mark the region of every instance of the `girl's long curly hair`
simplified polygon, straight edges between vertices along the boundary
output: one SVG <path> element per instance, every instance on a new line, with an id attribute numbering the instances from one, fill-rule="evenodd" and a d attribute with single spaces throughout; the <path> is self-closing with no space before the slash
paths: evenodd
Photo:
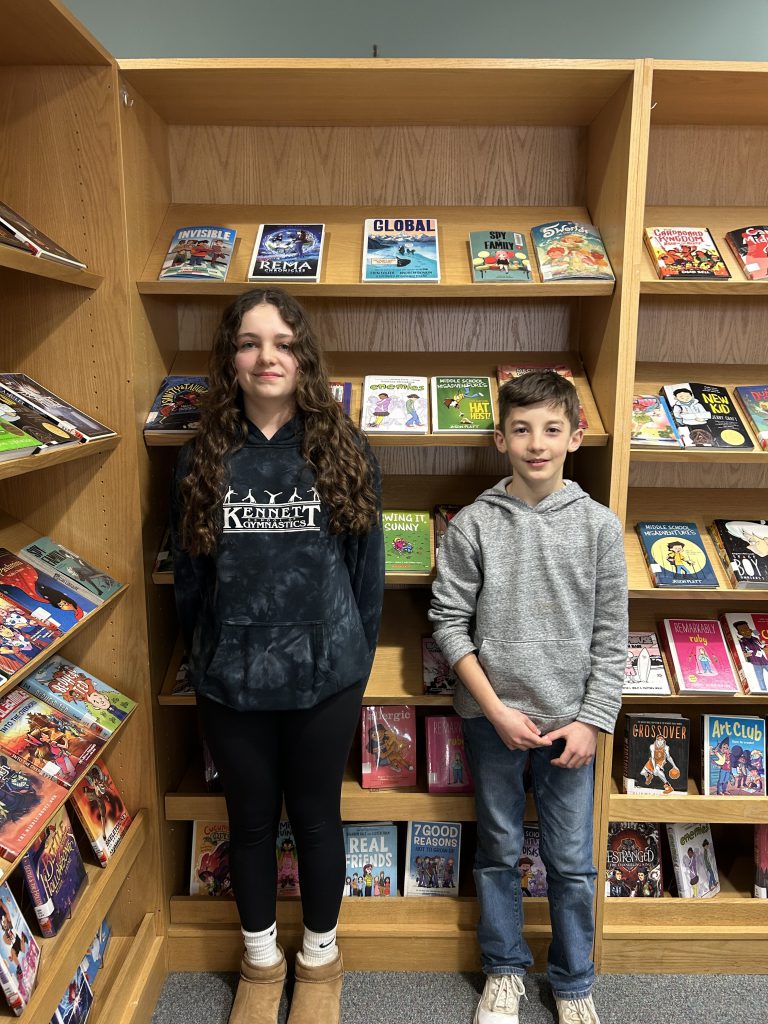
<path id="1" fill-rule="evenodd" d="M 277 287 L 247 291 L 227 307 L 215 334 L 209 362 L 209 391 L 201 407 L 200 428 L 193 445 L 188 472 L 180 481 L 182 547 L 194 555 L 214 553 L 221 530 L 221 503 L 228 484 L 227 456 L 245 445 L 248 430 L 235 369 L 236 340 L 243 316 L 253 307 L 266 303 L 274 305 L 295 336 L 291 350 L 298 364 L 296 404 L 305 415 L 302 454 L 315 473 L 317 490 L 329 513 L 330 533 L 367 534 L 376 523 L 377 507 L 373 467 L 361 434 L 342 411 L 330 392 L 323 354 L 302 306 L 290 295 Z"/>

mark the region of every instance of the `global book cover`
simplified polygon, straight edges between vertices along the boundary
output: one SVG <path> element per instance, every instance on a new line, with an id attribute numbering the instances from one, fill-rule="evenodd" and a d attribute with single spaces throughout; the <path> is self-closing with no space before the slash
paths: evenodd
<path id="1" fill-rule="evenodd" d="M 0 592 L 27 610 L 37 622 L 47 627 L 65 632 L 77 624 L 95 608 L 95 602 L 85 598 L 63 583 L 53 579 L 47 574 L 16 554 L 4 548 L 0 548 Z"/>
<path id="2" fill-rule="evenodd" d="M 17 395 L 32 406 L 55 420 L 57 424 L 81 442 L 87 442 L 115 435 L 115 431 L 91 417 L 81 410 L 76 408 L 25 374 L 16 372 L 1 372 L 0 377 L 0 384 L 6 389 Z"/>
<path id="3" fill-rule="evenodd" d="M 424 693 L 437 694 L 453 694 L 457 679 L 439 646 L 432 636 L 423 636 L 422 641 L 422 661 Z"/>
<path id="4" fill-rule="evenodd" d="M 751 225 L 726 232 L 726 241 L 741 265 L 746 277 L 751 280 L 760 280 L 768 277 L 768 226 L 762 225 Z"/>
<path id="5" fill-rule="evenodd" d="M 364 225 L 362 281 L 401 282 L 412 281 L 436 282 L 440 280 L 437 221 L 433 218 L 416 216 L 395 216 L 366 219 Z"/>

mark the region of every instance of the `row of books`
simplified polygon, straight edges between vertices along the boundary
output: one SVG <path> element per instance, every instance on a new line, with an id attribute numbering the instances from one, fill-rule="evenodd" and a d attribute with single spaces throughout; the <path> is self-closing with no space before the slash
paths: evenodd
<path id="1" fill-rule="evenodd" d="M 361 276 L 363 282 L 439 282 L 440 270 L 437 220 L 433 217 L 408 215 L 371 218 L 364 220 Z M 319 281 L 327 232 L 322 223 L 260 224 L 249 263 L 247 280 L 257 282 Z M 542 281 L 585 279 L 613 281 L 614 277 L 599 230 L 590 223 L 560 220 L 531 227 L 531 238 Z M 178 228 L 171 239 L 158 279 L 226 280 L 238 231 L 223 226 L 199 225 Z M 471 281 L 509 283 L 533 280 L 526 236 L 522 231 L 494 227 L 469 232 L 469 252 Z"/>
<path id="2" fill-rule="evenodd" d="M 727 280 L 732 277 L 711 233 L 706 227 L 672 226 L 645 227 L 644 239 L 659 278 L 666 280 Z M 724 237 L 748 280 L 768 279 L 768 225 L 748 225 L 726 232 Z"/>
<path id="3" fill-rule="evenodd" d="M 753 451 L 755 447 L 726 386 L 691 382 L 663 386 L 660 395 L 642 394 L 632 396 L 631 446 L 642 449 L 679 448 L 738 450 Z M 735 386 L 736 401 L 750 424 L 763 451 L 768 448 L 768 383 Z"/>
<path id="4" fill-rule="evenodd" d="M 635 525 L 653 586 L 662 588 L 685 589 L 718 589 L 720 585 L 705 549 L 701 533 L 695 523 L 682 521 L 639 521 Z M 716 519 L 709 525 L 708 530 L 731 586 L 735 589 L 765 589 L 768 585 L 768 524 L 767 520 Z"/>
<path id="5" fill-rule="evenodd" d="M 87 265 L 75 257 L 22 216 L 4 203 L 0 202 L 0 244 L 26 252 L 33 256 L 84 269 Z"/>
<path id="6" fill-rule="evenodd" d="M 361 784 L 364 789 L 415 787 L 417 780 L 417 729 L 415 708 L 410 704 L 363 706 L 361 714 Z M 461 719 L 455 715 L 430 715 L 424 719 L 424 725 L 428 791 L 436 793 L 474 793 L 473 781 L 465 753 Z"/>

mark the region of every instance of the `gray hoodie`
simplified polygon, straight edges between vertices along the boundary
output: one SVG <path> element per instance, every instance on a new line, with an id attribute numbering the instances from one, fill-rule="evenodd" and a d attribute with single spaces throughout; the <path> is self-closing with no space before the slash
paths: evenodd
<path id="1" fill-rule="evenodd" d="M 627 651 L 627 585 L 622 526 L 614 513 L 593 500 L 573 481 L 532 507 L 507 493 L 508 476 L 454 516 L 439 548 L 430 617 L 435 627 L 434 637 L 451 665 L 474 651 L 502 703 L 527 714 L 544 733 L 579 719 L 611 733 L 619 710 Z M 461 717 L 479 717 L 483 711 L 460 681 L 453 700 Z"/>

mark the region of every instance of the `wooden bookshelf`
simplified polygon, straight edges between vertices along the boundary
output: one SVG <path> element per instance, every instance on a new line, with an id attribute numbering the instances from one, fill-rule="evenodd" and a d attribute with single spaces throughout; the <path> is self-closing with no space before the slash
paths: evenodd
<path id="1" fill-rule="evenodd" d="M 34 256 L 21 250 L 0 244 L 0 268 L 33 275 L 93 290 L 99 287 L 103 280 L 102 276 L 74 266 L 56 261 Z"/>
<path id="2" fill-rule="evenodd" d="M 0 462 L 0 479 L 16 477 L 39 470 L 105 453 L 116 448 L 120 441 L 119 436 L 115 436 L 86 443 L 76 443 L 59 448 L 45 450 L 23 458 L 11 459 Z"/>

